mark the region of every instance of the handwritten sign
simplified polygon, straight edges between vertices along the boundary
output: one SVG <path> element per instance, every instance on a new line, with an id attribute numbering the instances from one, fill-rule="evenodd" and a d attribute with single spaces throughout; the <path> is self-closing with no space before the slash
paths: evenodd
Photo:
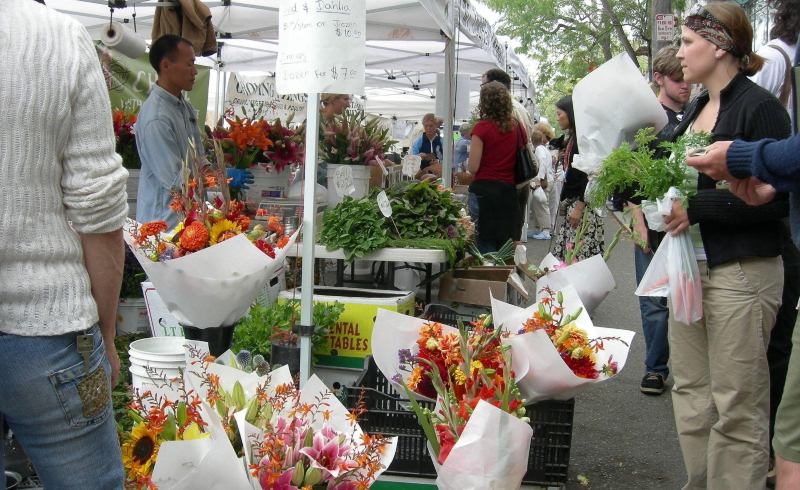
<path id="1" fill-rule="evenodd" d="M 673 41 L 675 34 L 675 16 L 672 14 L 655 14 L 656 40 L 659 41 Z"/>
<path id="2" fill-rule="evenodd" d="M 281 0 L 279 14 L 279 48 L 276 69 L 277 91 L 282 94 L 331 92 L 331 93 L 364 94 L 366 48 L 366 0 Z"/>
<path id="3" fill-rule="evenodd" d="M 417 155 L 405 155 L 401 162 L 403 175 L 410 178 L 414 178 L 416 174 L 420 169 L 421 165 L 421 158 Z"/>
<path id="4" fill-rule="evenodd" d="M 345 196 L 353 194 L 355 191 L 352 169 L 349 165 L 343 165 L 335 169 L 333 179 L 336 191 L 339 196 Z"/>
<path id="5" fill-rule="evenodd" d="M 385 192 L 386 191 L 381 191 L 377 196 L 377 203 L 380 210 L 382 214 L 386 217 L 392 217 L 392 210 L 390 202 Z"/>

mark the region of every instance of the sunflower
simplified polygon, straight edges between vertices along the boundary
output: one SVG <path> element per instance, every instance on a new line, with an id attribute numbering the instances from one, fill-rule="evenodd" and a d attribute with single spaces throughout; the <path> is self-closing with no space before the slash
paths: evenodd
<path id="1" fill-rule="evenodd" d="M 212 225 L 210 235 L 210 244 L 216 244 L 238 234 L 242 231 L 236 223 L 227 219 L 222 219 L 217 221 Z"/>
<path id="2" fill-rule="evenodd" d="M 159 432 L 144 423 L 138 423 L 132 430 L 129 439 L 121 447 L 123 465 L 130 480 L 136 480 L 139 478 L 149 476 L 156 459 L 160 446 L 160 442 L 158 436 Z"/>

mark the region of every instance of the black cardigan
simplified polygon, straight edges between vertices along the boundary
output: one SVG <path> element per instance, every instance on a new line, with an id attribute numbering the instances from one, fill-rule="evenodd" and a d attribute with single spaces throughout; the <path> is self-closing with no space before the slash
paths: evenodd
<path id="1" fill-rule="evenodd" d="M 746 257 L 774 257 L 781 254 L 781 218 L 788 216 L 788 200 L 786 194 L 779 194 L 772 202 L 759 206 L 750 206 L 725 189 L 716 189 L 717 181 L 701 173 L 698 178 L 698 193 L 689 200 L 687 212 L 691 224 L 699 223 L 709 268 Z M 712 134 L 712 141 L 736 140 L 754 141 L 766 138 L 782 139 L 790 136 L 790 121 L 786 110 L 775 97 L 740 73 L 720 92 L 720 109 Z M 710 99 L 705 90 L 690 105 L 685 116 L 673 133 L 673 140 L 684 133 Z"/>
<path id="2" fill-rule="evenodd" d="M 560 200 L 571 199 L 584 200 L 584 195 L 588 181 L 588 175 L 582 171 L 574 168 L 572 164 L 575 155 L 579 153 L 577 139 L 573 131 L 571 137 L 575 139 L 569 157 L 569 165 L 566 171 L 563 185 Z M 563 133 L 560 137 L 551 141 L 551 146 L 560 150 L 566 150 L 568 140 Z M 557 165 L 563 165 L 563 154 L 559 154 L 560 158 Z"/>

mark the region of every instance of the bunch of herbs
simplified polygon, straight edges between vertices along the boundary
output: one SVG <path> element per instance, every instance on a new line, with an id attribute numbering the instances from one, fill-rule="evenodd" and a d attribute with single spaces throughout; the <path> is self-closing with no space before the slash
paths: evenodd
<path id="1" fill-rule="evenodd" d="M 337 206 L 324 212 L 322 222 L 322 231 L 318 240 L 329 250 L 343 249 L 346 261 L 350 261 L 363 256 L 377 249 L 385 247 L 389 238 L 387 224 L 374 199 L 364 199 L 356 200 L 347 196 Z"/>

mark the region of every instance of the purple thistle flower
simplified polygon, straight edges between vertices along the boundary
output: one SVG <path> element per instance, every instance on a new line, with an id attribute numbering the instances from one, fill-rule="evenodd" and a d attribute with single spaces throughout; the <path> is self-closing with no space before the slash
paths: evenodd
<path id="1" fill-rule="evenodd" d="M 392 376 L 391 380 L 396 383 L 401 384 L 402 384 L 402 376 L 398 373 L 393 376 Z"/>
<path id="2" fill-rule="evenodd" d="M 413 361 L 414 357 L 410 349 L 398 349 L 399 364 L 409 364 Z"/>

